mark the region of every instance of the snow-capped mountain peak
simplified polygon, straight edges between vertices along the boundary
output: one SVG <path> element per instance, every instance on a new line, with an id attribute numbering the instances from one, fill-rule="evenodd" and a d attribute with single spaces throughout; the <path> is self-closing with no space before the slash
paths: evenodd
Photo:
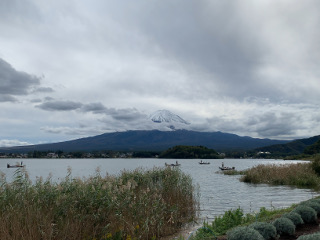
<path id="1" fill-rule="evenodd" d="M 153 122 L 160 123 L 177 123 L 190 124 L 179 116 L 167 110 L 158 110 L 149 116 L 149 119 L 153 121 Z"/>

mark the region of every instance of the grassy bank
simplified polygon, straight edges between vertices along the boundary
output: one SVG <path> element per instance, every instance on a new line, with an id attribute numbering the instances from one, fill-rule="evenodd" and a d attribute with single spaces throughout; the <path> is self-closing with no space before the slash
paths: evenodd
<path id="1" fill-rule="evenodd" d="M 61 183 L 53 183 L 50 179 L 44 180 L 38 179 L 33 185 L 29 180 L 26 172 L 22 170 L 17 171 L 13 182 L 9 183 L 2 177 L 0 191 L 0 239 L 23 239 L 27 240 L 42 239 L 60 240 L 65 239 L 71 240 L 76 239 L 154 239 L 177 232 L 183 224 L 192 221 L 195 217 L 198 204 L 194 196 L 194 190 L 191 178 L 177 169 L 160 169 L 156 168 L 150 171 L 138 170 L 130 172 L 124 172 L 118 176 L 107 176 L 102 178 L 98 171 L 95 176 L 85 179 L 75 179 L 71 177 L 71 172 Z"/>
<path id="2" fill-rule="evenodd" d="M 310 188 L 319 189 L 320 185 L 320 178 L 314 170 L 311 163 L 297 163 L 299 164 L 281 165 L 259 165 L 243 172 L 244 175 L 242 176 L 241 181 L 252 183 L 263 183 L 275 185 L 287 185 L 299 187 L 304 188 Z"/>
<path id="3" fill-rule="evenodd" d="M 228 175 L 234 175 L 238 174 L 243 175 L 240 180 L 245 182 L 257 184 L 261 183 L 275 185 L 287 185 L 304 188 L 312 188 L 318 190 L 320 189 L 320 156 L 317 156 L 309 162 L 287 165 L 259 165 L 250 169 L 242 171 L 229 171 L 224 173 Z M 293 211 L 292 210 L 297 206 L 293 205 L 289 208 L 276 210 L 268 210 L 264 208 L 261 208 L 259 213 L 253 214 L 244 214 L 241 209 L 227 211 L 223 216 L 216 217 L 212 223 L 205 223 L 202 228 L 195 233 L 190 239 L 194 240 L 207 239 L 213 239 L 218 236 L 225 235 L 229 230 L 238 226 L 246 226 L 255 222 L 271 222 L 275 219 L 281 217 L 284 213 Z"/>
<path id="4" fill-rule="evenodd" d="M 258 213 L 252 213 L 244 214 L 242 209 L 238 208 L 238 209 L 226 211 L 222 216 L 215 217 L 214 221 L 210 223 L 204 223 L 203 227 L 197 230 L 189 239 L 192 240 L 215 239 L 219 236 L 225 235 L 229 230 L 235 227 L 244 225 L 248 225 L 255 222 L 268 222 L 273 220 L 285 213 L 292 211 L 294 207 L 294 206 L 284 209 L 273 209 L 269 210 L 265 208 L 261 208 Z"/>
<path id="5" fill-rule="evenodd" d="M 320 170 L 320 158 L 316 158 L 309 162 L 286 165 L 260 165 L 244 171 L 231 171 L 224 174 L 232 175 L 239 174 L 244 175 L 239 179 L 245 182 L 257 184 L 261 183 L 275 185 L 287 185 L 304 188 L 311 188 L 319 190 L 320 186 L 320 180 L 319 176 Z M 285 209 L 274 209 L 268 210 L 264 208 L 261 208 L 259 213 L 246 214 L 245 215 L 241 209 L 227 211 L 223 216 L 216 217 L 213 222 L 204 224 L 202 228 L 195 233 L 190 239 L 194 240 L 207 239 L 213 239 L 218 236 L 225 235 L 229 230 L 238 226 L 246 226 L 256 222 L 271 222 L 275 219 L 281 217 L 281 215 L 287 212 L 291 212 L 294 208 L 295 204 L 290 207 Z"/>

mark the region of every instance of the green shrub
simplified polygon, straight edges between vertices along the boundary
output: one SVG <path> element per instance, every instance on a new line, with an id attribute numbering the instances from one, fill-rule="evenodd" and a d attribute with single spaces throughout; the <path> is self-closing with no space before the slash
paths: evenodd
<path id="1" fill-rule="evenodd" d="M 313 198 L 308 201 L 312 201 L 320 204 L 320 198 L 318 196 L 317 198 Z"/>
<path id="2" fill-rule="evenodd" d="M 277 219 L 273 222 L 273 224 L 276 228 L 279 235 L 294 235 L 295 231 L 295 226 L 293 222 L 289 219 L 287 218 L 281 217 Z"/>
<path id="3" fill-rule="evenodd" d="M 316 202 L 317 201 L 307 200 L 309 201 L 302 202 L 301 205 L 305 205 L 310 207 L 314 209 L 318 215 L 320 212 L 320 203 Z"/>
<path id="4" fill-rule="evenodd" d="M 315 210 L 312 208 L 302 204 L 300 204 L 292 211 L 300 214 L 300 215 L 302 219 L 305 223 L 309 223 L 316 222 L 317 218 L 317 214 Z"/>
<path id="5" fill-rule="evenodd" d="M 277 234 L 277 230 L 276 230 L 275 226 L 270 223 L 264 222 L 256 222 L 248 226 L 256 230 L 263 236 L 265 240 L 273 239 L 275 238 Z"/>
<path id="6" fill-rule="evenodd" d="M 226 233 L 226 231 L 232 228 L 242 224 L 246 221 L 244 217 L 244 214 L 242 209 L 239 208 L 235 210 L 229 210 L 225 212 L 223 216 L 217 216 L 211 224 L 211 226 L 207 226 L 212 229 L 216 234 L 221 235 Z"/>
<path id="7" fill-rule="evenodd" d="M 230 240 L 253 240 L 251 239 L 258 240 L 264 240 L 263 236 L 256 230 L 252 228 L 248 227 L 237 227 L 227 232 L 227 239 Z"/>
<path id="8" fill-rule="evenodd" d="M 304 222 L 301 217 L 301 215 L 296 212 L 288 212 L 290 213 L 286 213 L 281 216 L 289 219 L 294 223 L 295 227 L 296 226 L 304 224 Z"/>
<path id="9" fill-rule="evenodd" d="M 305 235 L 303 235 L 297 238 L 299 239 L 296 240 L 319 240 L 320 238 L 320 234 L 319 232 L 317 233 Z"/>

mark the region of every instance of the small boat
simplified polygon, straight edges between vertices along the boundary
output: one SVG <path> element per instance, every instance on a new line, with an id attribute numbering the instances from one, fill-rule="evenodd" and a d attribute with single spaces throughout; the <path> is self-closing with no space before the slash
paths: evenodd
<path id="1" fill-rule="evenodd" d="M 203 164 L 210 164 L 210 162 L 203 162 L 202 160 L 198 163 L 202 165 Z"/>
<path id="2" fill-rule="evenodd" d="M 223 171 L 228 170 L 235 170 L 235 167 L 219 167 L 219 169 Z"/>
<path id="3" fill-rule="evenodd" d="M 165 163 L 165 166 L 170 167 L 176 167 L 181 165 L 178 163 L 178 162 L 177 160 L 175 164 L 169 164 Z"/>
<path id="4" fill-rule="evenodd" d="M 10 165 L 11 164 L 7 163 L 7 168 L 16 168 L 25 167 L 25 164 L 24 166 L 22 161 L 20 164 Z"/>
<path id="5" fill-rule="evenodd" d="M 222 161 L 222 166 L 218 168 L 223 171 L 228 170 L 235 170 L 235 167 L 225 167 L 223 162 Z"/>

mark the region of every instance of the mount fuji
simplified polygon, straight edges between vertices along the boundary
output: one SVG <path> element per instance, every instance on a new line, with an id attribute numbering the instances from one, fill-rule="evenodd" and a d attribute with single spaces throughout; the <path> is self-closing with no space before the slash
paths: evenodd
<path id="1" fill-rule="evenodd" d="M 24 146 L 20 146 L 0 148 L 0 152 L 8 153 L 17 152 L 21 152 L 26 153 L 34 151 L 62 151 L 66 152 L 87 151 L 101 151 L 105 150 L 122 151 L 162 151 L 178 145 L 197 146 L 203 146 L 220 151 L 231 150 L 250 150 L 255 148 L 287 143 L 287 141 L 264 139 L 259 139 L 248 137 L 241 137 L 234 134 L 218 132 L 200 132 L 188 130 L 190 123 L 179 116 L 167 110 L 159 110 L 150 115 L 146 123 L 152 130 L 130 130 L 123 132 L 117 132 L 105 133 L 100 135 L 62 142 Z"/>
<path id="2" fill-rule="evenodd" d="M 158 110 L 150 115 L 149 118 L 149 119 L 155 123 L 158 123 L 168 125 L 167 127 L 168 127 L 171 129 L 176 129 L 176 128 L 180 129 L 185 127 L 185 125 L 189 125 L 191 124 L 179 116 L 167 110 Z"/>

